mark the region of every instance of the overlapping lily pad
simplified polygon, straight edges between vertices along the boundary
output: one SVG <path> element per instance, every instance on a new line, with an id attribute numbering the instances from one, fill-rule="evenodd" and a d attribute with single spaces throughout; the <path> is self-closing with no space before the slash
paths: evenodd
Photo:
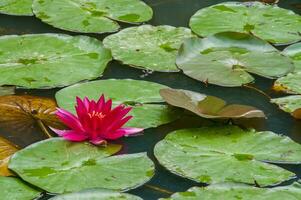
<path id="1" fill-rule="evenodd" d="M 13 175 L 8 169 L 8 162 L 10 158 L 10 156 L 17 152 L 19 148 L 18 147 L 7 140 L 1 137 L 0 138 L 0 176 L 9 176 Z"/>
<path id="2" fill-rule="evenodd" d="M 279 98 L 272 99 L 271 102 L 276 104 L 284 111 L 289 113 L 294 117 L 298 119 L 301 119 L 301 95 L 292 95 L 290 96 Z"/>
<path id="3" fill-rule="evenodd" d="M 190 19 L 190 26 L 193 31 L 199 35 L 205 37 L 216 33 L 230 31 L 246 33 L 249 33 L 269 42 L 277 44 L 286 44 L 295 42 L 301 40 L 301 16 L 296 14 L 292 11 L 281 8 L 275 5 L 268 5 L 257 2 L 248 2 L 244 3 L 236 2 L 227 2 L 208 7 L 200 10 Z"/>
<path id="4" fill-rule="evenodd" d="M 65 86 L 84 80 L 93 79 L 100 76 L 107 64 L 111 59 L 111 55 L 109 51 L 103 48 L 102 43 L 96 39 L 85 36 L 73 36 L 53 34 L 33 34 L 35 35 L 11 36 L 4 36 L 0 37 L 0 85 L 15 85 L 28 88 L 49 88 Z"/>
<path id="5" fill-rule="evenodd" d="M 293 173 L 270 163 L 276 163 L 297 164 L 301 162 L 301 145 L 294 142 L 288 137 L 277 135 L 271 132 L 257 132 L 253 130 L 246 131 L 234 126 L 224 126 L 222 127 L 207 127 L 196 129 L 187 129 L 175 131 L 170 134 L 163 140 L 156 145 L 154 151 L 156 157 L 161 164 L 173 173 L 193 180 L 197 182 L 210 183 L 233 182 L 238 182 L 262 186 L 273 185 L 289 179 L 295 176 Z"/>
<path id="6" fill-rule="evenodd" d="M 18 152 L 12 156 L 9 164 L 9 168 L 18 174 L 24 180 L 49 192 L 56 193 L 62 193 L 75 192 L 86 189 L 93 188 L 102 188 L 122 191 L 134 188 L 139 186 L 150 180 L 154 173 L 154 166 L 151 160 L 147 157 L 146 153 L 142 153 L 112 156 L 121 149 L 119 145 L 110 144 L 106 147 L 97 147 L 91 144 L 85 143 L 74 143 L 66 141 L 61 138 L 53 138 L 40 142 L 36 143 Z"/>
<path id="7" fill-rule="evenodd" d="M 101 33 L 117 31 L 120 27 L 117 21 L 129 23 L 139 23 L 147 21 L 151 19 L 153 14 L 152 9 L 146 4 L 140 0 L 92 0 L 88 1 L 76 0 L 37 0 L 33 0 L 33 13 L 44 22 L 58 28 L 70 31 L 89 33 Z"/>
<path id="8" fill-rule="evenodd" d="M 230 105 L 226 105 L 225 101 L 219 98 L 186 90 L 166 88 L 160 90 L 160 95 L 164 98 L 166 102 L 174 106 L 183 108 L 188 110 L 202 117 L 207 118 L 219 118 L 223 119 L 228 118 L 264 118 L 265 114 L 260 110 L 254 107 L 250 106 L 235 104 Z"/>
<path id="9" fill-rule="evenodd" d="M 295 44 L 294 44 L 284 49 L 283 54 L 289 57 L 293 60 L 295 67 L 294 73 L 295 72 L 301 72 L 301 43 L 297 43 Z"/>
<path id="10" fill-rule="evenodd" d="M 300 72 L 292 73 L 291 73 L 284 77 L 277 79 L 274 84 L 273 89 L 277 91 L 280 91 L 292 94 L 301 94 L 301 70 Z"/>
<path id="11" fill-rule="evenodd" d="M 135 117 L 127 123 L 127 126 L 131 126 L 145 128 L 155 127 L 175 120 L 181 116 L 177 111 L 178 110 L 171 109 L 167 106 L 162 104 L 157 104 L 164 101 L 159 94 L 159 90 L 167 87 L 163 85 L 151 82 L 126 79 L 121 80 L 115 79 L 108 80 L 102 80 L 86 83 L 74 85 L 61 90 L 55 95 L 59 106 L 71 112 L 76 113 L 74 108 L 76 95 L 82 98 L 86 96 L 96 100 L 103 94 L 108 98 L 112 99 L 115 105 L 122 103 L 128 105 L 133 106 L 133 110 L 129 113 Z"/>
<path id="12" fill-rule="evenodd" d="M 0 186 L 2 191 L 1 191 L 0 195 L 0 199 L 7 200 L 30 200 L 35 198 L 39 196 L 40 192 L 28 186 L 20 180 L 18 178 L 8 177 L 0 177 Z"/>
<path id="13" fill-rule="evenodd" d="M 292 185 L 273 188 L 258 188 L 246 185 L 233 183 L 231 184 L 221 184 L 211 185 L 207 187 L 194 187 L 185 192 L 181 192 L 177 193 L 166 199 L 171 200 L 201 200 L 199 199 L 206 200 L 220 199 L 231 200 L 265 200 L 295 200 L 301 198 L 301 186 L 299 183 L 295 183 Z"/>
<path id="14" fill-rule="evenodd" d="M 32 0 L 1 0 L 0 3 L 0 13 L 12 15 L 30 16 L 33 15 L 31 7 L 32 7 Z"/>
<path id="15" fill-rule="evenodd" d="M 92 190 L 88 190 L 80 192 L 68 194 L 61 195 L 51 198 L 51 200 L 142 200 L 140 197 L 125 193 L 121 193 L 114 191 L 99 189 L 94 189 Z"/>
<path id="16" fill-rule="evenodd" d="M 223 33 L 219 33 L 204 39 L 194 38 L 186 41 L 180 49 L 177 59 L 177 66 L 182 69 L 185 74 L 195 79 L 208 83 L 229 87 L 240 86 L 254 81 L 254 79 L 249 73 L 256 74 L 268 78 L 278 78 L 283 76 L 294 70 L 294 66 L 291 60 L 281 54 L 276 48 L 262 40 L 250 35 L 242 33 L 227 32 Z"/>
<path id="17" fill-rule="evenodd" d="M 111 35 L 104 39 L 104 43 L 105 47 L 111 49 L 114 59 L 118 60 L 128 65 L 140 68 L 145 69 L 156 71 L 179 71 L 175 64 L 176 57 L 178 50 L 185 39 L 189 38 L 193 36 L 190 30 L 186 28 L 180 27 L 178 28 L 166 25 L 160 26 L 143 25 L 143 26 L 127 28 L 113 35 Z"/>

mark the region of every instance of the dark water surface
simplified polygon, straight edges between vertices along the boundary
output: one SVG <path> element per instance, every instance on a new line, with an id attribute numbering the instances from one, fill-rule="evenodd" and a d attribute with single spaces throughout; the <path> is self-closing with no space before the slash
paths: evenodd
<path id="1" fill-rule="evenodd" d="M 276 105 L 269 103 L 269 98 L 254 89 L 246 88 L 227 88 L 211 85 L 207 86 L 186 76 L 181 73 L 158 73 L 146 74 L 142 70 L 134 69 L 113 61 L 107 68 L 102 79 L 115 78 L 123 79 L 128 78 L 157 82 L 171 87 L 178 88 L 187 89 L 220 97 L 231 103 L 237 103 L 251 105 L 263 110 L 269 119 L 261 123 L 255 122 L 257 130 L 269 130 L 281 134 L 287 135 L 297 142 L 301 143 L 301 122 L 294 119 L 288 114 L 280 111 Z M 169 193 L 184 191 L 193 186 L 202 185 L 179 177 L 170 173 L 158 164 L 153 155 L 153 148 L 156 143 L 165 137 L 166 134 L 173 130 L 188 127 L 198 126 L 209 123 L 198 118 L 180 119 L 179 121 L 156 128 L 146 130 L 144 136 L 123 139 L 119 142 L 124 144 L 123 153 L 134 153 L 147 151 L 149 155 L 156 164 L 156 175 L 148 184 L 129 192 L 138 195 L 142 197 L 146 200 L 151 200 L 169 196 Z M 183 26 L 187 27 L 190 18 L 195 12 L 201 8 L 225 1 L 223 0 L 143 0 L 153 8 L 154 12 L 154 17 L 149 23 L 153 25 L 161 25 L 165 24 L 175 26 Z M 73 33 L 59 30 L 41 22 L 40 20 L 33 17 L 20 17 L 0 15 L 0 35 L 34 33 L 63 33 L 75 35 Z M 23 147 L 39 140 L 44 139 L 44 135 L 37 130 L 33 129 L 25 138 L 23 133 L 19 133 L 22 138 L 18 137 L 12 137 L 13 142 Z M 268 96 L 275 97 L 282 96 L 272 92 L 270 89 L 274 81 L 263 78 L 256 77 L 256 82 L 253 86 L 265 92 Z M 279 6 L 293 10 L 301 15 L 301 0 L 280 0 Z M 17 90 L 17 94 L 31 94 L 39 96 L 43 96 L 54 97 L 56 90 Z M 289 166 L 281 166 L 294 172 L 301 178 L 301 165 L 295 165 Z M 91 36 L 101 39 L 107 35 L 98 35 L 92 34 Z M 4 136 L 8 136 L 6 132 L 1 132 Z M 47 197 L 42 198 L 47 200 Z"/>

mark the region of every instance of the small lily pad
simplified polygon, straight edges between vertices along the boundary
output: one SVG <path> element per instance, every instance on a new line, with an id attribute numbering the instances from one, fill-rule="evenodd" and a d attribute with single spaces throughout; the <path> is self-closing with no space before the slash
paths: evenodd
<path id="1" fill-rule="evenodd" d="M 291 45 L 288 47 L 284 49 L 283 54 L 291 58 L 294 62 L 295 68 L 294 72 L 301 72 L 301 43 L 297 43 L 292 45 Z"/>
<path id="2" fill-rule="evenodd" d="M 301 95 L 292 95 L 290 96 L 279 98 L 272 99 L 271 102 L 276 104 L 284 111 L 289 113 L 294 117 L 298 119 L 301 119 Z"/>
<path id="3" fill-rule="evenodd" d="M 8 162 L 11 156 L 12 155 L 20 149 L 18 147 L 7 140 L 1 137 L 0 138 L 0 176 L 10 176 L 14 175 L 8 170 Z"/>
<path id="4" fill-rule="evenodd" d="M 52 138 L 31 145 L 13 155 L 9 164 L 9 168 L 18 174 L 24 180 L 42 189 L 52 193 L 62 193 L 75 192 L 86 189 L 93 188 L 102 188 L 123 191 L 138 187 L 151 179 L 154 173 L 154 166 L 151 160 L 147 157 L 146 153 L 142 153 L 111 156 L 120 150 L 120 145 L 109 144 L 107 147 L 97 147 L 88 143 L 75 143 L 69 142 L 61 138 Z"/>
<path id="5" fill-rule="evenodd" d="M 39 196 L 40 192 L 28 186 L 23 182 L 20 179 L 11 177 L 0 177 L 0 186 L 2 191 L 1 191 L 0 195 L 0 199 L 7 200 L 30 200 L 35 198 Z"/>
<path id="6" fill-rule="evenodd" d="M 166 88 L 160 90 L 160 94 L 165 100 L 169 104 L 174 106 L 183 108 L 188 110 L 204 118 L 220 118 L 224 119 L 231 118 L 233 119 L 238 118 L 265 118 L 263 111 L 251 106 L 241 105 L 237 104 L 227 105 L 225 101 L 219 98 L 186 90 Z"/>
<path id="7" fill-rule="evenodd" d="M 194 187 L 185 192 L 176 193 L 169 198 L 165 199 L 172 200 L 201 200 L 199 199 L 206 200 L 221 199 L 230 200 L 265 200 L 292 200 L 301 199 L 301 183 L 294 183 L 293 185 L 277 187 L 273 188 L 260 188 L 254 187 L 247 185 L 241 184 L 229 183 L 227 184 L 219 184 L 211 185 L 207 187 Z"/>
<path id="8" fill-rule="evenodd" d="M 121 193 L 119 192 L 101 189 L 90 189 L 92 190 L 87 190 L 75 193 L 60 195 L 57 196 L 50 199 L 51 200 L 142 200 L 140 197 L 133 195 L 125 193 Z"/>
<path id="9" fill-rule="evenodd" d="M 274 84 L 273 89 L 276 91 L 280 91 L 285 92 L 291 94 L 301 94 L 301 70 L 300 72 L 292 73 L 291 73 L 284 77 L 277 79 Z"/>
<path id="10" fill-rule="evenodd" d="M 100 33 L 113 32 L 117 31 L 120 27 L 117 21 L 128 23 L 139 23 L 148 21 L 152 18 L 153 12 L 151 8 L 141 0 L 91 0 L 87 1 L 77 0 L 61 0 L 57 1 L 49 0 L 33 0 L 33 6 L 32 6 L 34 14 L 44 22 L 58 28 L 70 31 L 89 33 Z"/>
<path id="11" fill-rule="evenodd" d="M 13 35 L 0 37 L 0 85 L 14 85 L 29 88 L 49 88 L 66 86 L 80 81 L 93 79 L 101 76 L 107 64 L 111 59 L 110 51 L 104 49 L 101 42 L 93 38 L 85 36 L 74 36 L 55 34 L 36 34 L 32 35 L 25 35 L 19 36 Z"/>
<path id="12" fill-rule="evenodd" d="M 156 71 L 163 71 L 167 72 L 174 71 L 179 71 L 175 64 L 176 58 L 177 53 L 180 47 L 184 40 L 193 36 L 190 30 L 182 27 L 178 28 L 166 25 L 160 26 L 143 25 L 138 27 L 133 27 L 125 29 L 113 35 L 111 35 L 104 39 L 104 43 L 105 47 L 111 49 L 114 59 L 118 60 L 124 63 L 134 67 Z"/>
<path id="13" fill-rule="evenodd" d="M 33 15 L 31 7 L 32 7 L 32 0 L 1 0 L 0 3 L 0 13 L 6 14 L 10 15 L 31 16 Z"/>
<path id="14" fill-rule="evenodd" d="M 284 76 L 295 69 L 291 60 L 281 54 L 278 50 L 268 43 L 253 36 L 242 33 L 227 32 L 223 33 L 219 33 L 204 39 L 197 38 L 193 38 L 185 41 L 180 50 L 177 59 L 177 66 L 182 69 L 185 74 L 197 80 L 222 86 L 231 87 L 240 86 L 254 81 L 254 79 L 249 73 L 255 74 L 272 79 Z"/>
<path id="15" fill-rule="evenodd" d="M 276 5 L 269 5 L 258 2 L 248 2 L 244 3 L 238 2 L 228 2 L 224 3 L 218 4 L 199 10 L 191 19 L 190 24 L 191 29 L 200 36 L 205 37 L 216 33 L 229 31 L 245 33 L 249 33 L 269 42 L 276 44 L 284 44 L 293 43 L 301 40 L 301 16 L 287 9 L 280 8 Z"/>
<path id="16" fill-rule="evenodd" d="M 56 97 L 59 107 L 63 108 L 71 112 L 75 113 L 75 100 L 76 96 L 82 97 L 86 97 L 97 100 L 102 93 L 108 98 L 111 98 L 115 106 L 122 103 L 133 107 L 133 110 L 129 113 L 134 117 L 127 124 L 127 126 L 131 126 L 143 128 L 147 128 L 154 127 L 171 122 L 180 117 L 180 115 L 177 110 L 171 109 L 167 106 L 163 104 L 158 104 L 165 102 L 159 94 L 160 89 L 166 88 L 168 87 L 157 83 L 127 79 L 117 80 L 119 79 L 110 79 L 108 80 L 102 80 L 74 85 L 63 89 L 56 93 Z"/>
<path id="17" fill-rule="evenodd" d="M 257 132 L 253 130 L 245 131 L 235 126 L 219 126 L 215 127 L 207 127 L 196 129 L 185 129 L 172 132 L 163 140 L 156 144 L 154 151 L 156 157 L 161 164 L 173 173 L 193 180 L 197 182 L 208 183 L 208 184 L 226 182 L 237 182 L 264 186 L 273 185 L 284 181 L 293 178 L 295 174 L 277 166 L 268 163 L 276 163 L 297 164 L 301 163 L 301 146 L 285 136 L 280 136 L 268 131 L 262 132 Z"/>

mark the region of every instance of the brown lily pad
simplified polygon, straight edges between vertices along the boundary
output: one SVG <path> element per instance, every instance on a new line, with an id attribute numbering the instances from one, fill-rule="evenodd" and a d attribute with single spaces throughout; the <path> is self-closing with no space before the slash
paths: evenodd
<path id="1" fill-rule="evenodd" d="M 1 137 L 0 138 L 0 176 L 12 176 L 13 174 L 8 168 L 8 162 L 11 156 L 12 155 L 16 152 L 17 152 L 19 148 L 15 145 L 11 143 L 7 140 Z"/>
<path id="2" fill-rule="evenodd" d="M 185 90 L 177 89 L 173 89 L 167 88 L 160 90 L 160 94 L 165 100 L 168 104 L 188 110 L 204 118 L 219 119 L 227 119 L 250 118 L 264 118 L 265 114 L 260 110 L 254 107 L 245 105 L 241 105 L 237 104 L 227 105 L 225 101 L 221 99 L 216 97 Z"/>

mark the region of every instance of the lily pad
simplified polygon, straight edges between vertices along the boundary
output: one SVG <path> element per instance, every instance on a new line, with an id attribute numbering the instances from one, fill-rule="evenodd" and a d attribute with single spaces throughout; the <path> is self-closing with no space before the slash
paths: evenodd
<path id="1" fill-rule="evenodd" d="M 83 80 L 87 80 L 96 78 L 100 76 L 104 70 L 107 64 L 111 59 L 111 55 L 109 51 L 103 48 L 102 43 L 96 39 L 85 36 L 73 36 L 53 34 L 36 34 L 32 35 L 26 35 L 18 36 L 14 35 L 10 36 L 0 36 L 0 85 L 15 85 L 27 88 L 49 88 L 66 86 Z"/>
<path id="2" fill-rule="evenodd" d="M 180 47 L 184 40 L 193 36 L 190 30 L 186 28 L 180 27 L 178 28 L 166 25 L 160 26 L 143 25 L 138 27 L 133 27 L 125 29 L 113 35 L 111 35 L 104 39 L 104 43 L 105 47 L 111 49 L 114 59 L 118 60 L 124 63 L 134 67 L 156 71 L 165 71 L 163 72 L 179 71 L 175 64 L 176 58 L 177 53 Z"/>
<path id="3" fill-rule="evenodd" d="M 289 113 L 294 117 L 298 119 L 301 119 L 301 95 L 292 95 L 290 96 L 279 98 L 272 99 L 271 102 L 276 104 L 284 111 Z"/>
<path id="4" fill-rule="evenodd" d="M 219 33 L 204 39 L 194 38 L 185 41 L 180 50 L 177 59 L 177 66 L 182 69 L 184 73 L 192 78 L 208 83 L 229 87 L 240 86 L 254 81 L 254 79 L 249 73 L 255 74 L 272 79 L 281 77 L 294 70 L 294 66 L 291 60 L 280 53 L 276 48 L 262 40 L 250 35 L 242 33 L 227 32 L 223 33 Z"/>
<path id="5" fill-rule="evenodd" d="M 122 193 L 114 191 L 99 189 L 94 189 L 92 190 L 88 190 L 75 193 L 60 195 L 52 198 L 49 200 L 142 200 L 140 197 L 133 195 L 125 193 Z"/>
<path id="6" fill-rule="evenodd" d="M 185 192 L 181 192 L 177 193 L 166 199 L 171 200 L 200 200 L 198 199 L 207 200 L 219 199 L 234 200 L 255 200 L 253 199 L 260 200 L 295 200 L 301 198 L 301 185 L 298 183 L 294 183 L 293 185 L 277 187 L 273 188 L 259 188 L 241 184 L 231 183 L 233 184 L 219 184 L 211 185 L 207 187 L 194 187 Z"/>
<path id="7" fill-rule="evenodd" d="M 12 155 L 20 149 L 18 147 L 7 140 L 1 137 L 0 138 L 0 176 L 9 176 L 13 175 L 8 169 L 8 162 L 11 156 Z"/>
<path id="8" fill-rule="evenodd" d="M 273 89 L 276 91 L 280 91 L 285 92 L 291 94 L 301 94 L 301 70 L 300 72 L 292 73 L 291 73 L 284 77 L 277 79 L 274 84 Z"/>
<path id="9" fill-rule="evenodd" d="M 291 58 L 294 62 L 295 68 L 294 72 L 301 72 L 301 43 L 297 43 L 292 45 L 291 45 L 288 47 L 284 49 L 283 54 Z"/>
<path id="10" fill-rule="evenodd" d="M 118 21 L 128 23 L 139 23 L 147 21 L 152 18 L 153 12 L 151 8 L 141 0 L 91 0 L 87 1 L 77 0 L 62 0 L 58 1 L 48 0 L 33 0 L 33 13 L 44 22 L 61 29 L 77 32 L 92 33 L 98 33 L 113 32 L 117 31 L 120 27 L 117 22 Z"/>
<path id="11" fill-rule="evenodd" d="M 174 106 L 183 108 L 192 112 L 204 118 L 223 118 L 221 119 L 230 118 L 264 118 L 265 114 L 260 110 L 254 107 L 250 106 L 236 104 L 226 105 L 225 101 L 219 98 L 186 90 L 166 88 L 160 90 L 160 94 L 165 100 L 169 104 Z"/>
<path id="12" fill-rule="evenodd" d="M 229 31 L 245 33 L 249 33 L 269 42 L 276 44 L 284 44 L 293 43 L 301 40 L 301 16 L 292 11 L 280 8 L 276 5 L 269 5 L 258 2 L 248 2 L 244 3 L 236 2 L 228 2 L 224 3 L 218 4 L 199 10 L 191 19 L 190 24 L 191 29 L 200 36 L 205 37 L 216 33 Z"/>
<path id="13" fill-rule="evenodd" d="M 285 136 L 280 136 L 268 131 L 262 132 L 257 132 L 253 130 L 246 131 L 234 126 L 207 127 L 196 129 L 186 129 L 175 131 L 170 134 L 163 140 L 156 145 L 154 151 L 156 157 L 161 164 L 173 173 L 188 178 L 197 182 L 201 182 L 205 183 L 238 182 L 263 186 L 273 185 L 292 178 L 295 174 L 277 166 L 268 163 L 276 163 L 297 164 L 301 163 L 301 146 Z"/>
<path id="14" fill-rule="evenodd" d="M 7 200 L 28 200 L 33 199 L 39 196 L 40 192 L 28 186 L 19 179 L 18 178 L 8 177 L 0 177 L 0 186 L 2 191 L 1 191 L 0 195 L 0 199 Z"/>
<path id="15" fill-rule="evenodd" d="M 159 103 L 163 103 L 164 101 L 159 94 L 159 90 L 168 87 L 163 85 L 151 82 L 126 79 L 119 80 L 117 79 L 111 79 L 107 80 L 102 80 L 79 84 L 65 88 L 56 93 L 56 97 L 59 107 L 63 108 L 71 112 L 75 113 L 75 99 L 77 95 L 82 98 L 87 96 L 88 98 L 97 100 L 102 93 L 108 98 L 111 98 L 115 106 L 122 103 L 133 107 L 133 110 L 129 113 L 135 117 L 127 123 L 127 126 L 131 126 L 145 128 L 155 127 L 173 121 L 179 117 L 177 110 L 171 109 L 167 106 Z"/>
<path id="16" fill-rule="evenodd" d="M 0 13 L 12 15 L 30 16 L 32 16 L 33 15 L 31 7 L 32 7 L 32 0 L 1 0 L 0 3 Z"/>
<path id="17" fill-rule="evenodd" d="M 87 143 L 75 143 L 69 142 L 61 138 L 53 138 L 33 144 L 26 148 L 17 152 L 12 157 L 9 164 L 9 168 L 18 174 L 24 180 L 42 189 L 52 193 L 62 193 L 75 192 L 86 189 L 93 188 L 102 188 L 122 191 L 131 189 L 139 186 L 150 180 L 154 173 L 154 166 L 151 160 L 147 157 L 146 153 L 142 153 L 123 155 L 111 156 L 120 150 L 120 145 L 109 144 L 107 147 L 97 147 Z"/>

